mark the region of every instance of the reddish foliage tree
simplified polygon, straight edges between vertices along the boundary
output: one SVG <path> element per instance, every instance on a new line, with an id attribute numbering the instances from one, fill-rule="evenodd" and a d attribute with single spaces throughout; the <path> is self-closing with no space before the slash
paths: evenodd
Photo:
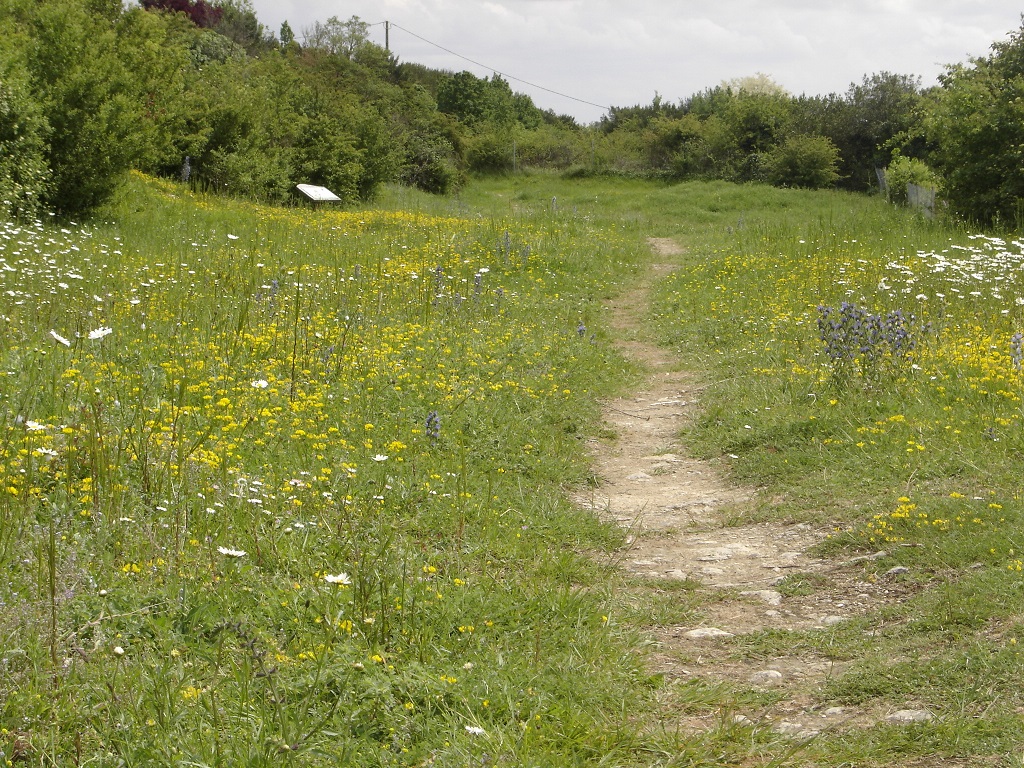
<path id="1" fill-rule="evenodd" d="M 215 26 L 220 20 L 223 13 L 222 9 L 211 5 L 207 0 L 141 0 L 141 5 L 148 10 L 162 10 L 170 12 L 184 13 L 196 26 L 209 28 Z"/>

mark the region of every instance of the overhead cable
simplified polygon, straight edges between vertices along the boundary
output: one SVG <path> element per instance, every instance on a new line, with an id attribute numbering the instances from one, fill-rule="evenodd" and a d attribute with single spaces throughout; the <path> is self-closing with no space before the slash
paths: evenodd
<path id="1" fill-rule="evenodd" d="M 515 81 L 554 95 L 609 111 L 610 107 L 575 97 L 522 79 L 508 74 L 469 58 L 425 38 L 393 22 L 388 22 L 389 26 L 400 30 L 426 43 L 461 59 L 488 70 L 509 80 Z"/>

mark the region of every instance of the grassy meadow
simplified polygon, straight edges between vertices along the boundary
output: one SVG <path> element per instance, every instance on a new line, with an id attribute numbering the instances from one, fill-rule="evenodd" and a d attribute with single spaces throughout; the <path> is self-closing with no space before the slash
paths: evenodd
<path id="1" fill-rule="evenodd" d="M 474 182 L 455 200 L 390 190 L 372 210 L 270 208 L 192 195 L 180 186 L 138 176 L 95 221 L 4 223 L 0 235 L 0 751 L 9 765 L 218 766 L 912 765 L 937 756 L 1017 766 L 1024 735 L 1017 640 L 1024 628 L 1024 525 L 1020 481 L 1024 245 L 938 224 L 867 197 L 715 184 L 664 184 L 532 175 Z M 597 431 L 598 399 L 634 384 L 638 375 L 613 351 L 600 304 L 648 266 L 647 236 L 672 237 L 688 250 L 657 289 L 649 326 L 708 385 L 688 445 L 761 489 L 753 519 L 808 522 L 833 528 L 822 555 L 886 554 L 857 566 L 865 580 L 882 579 L 896 565 L 905 598 L 874 615 L 817 632 L 750 634 L 721 649 L 726 656 L 757 659 L 797 648 L 852 665 L 819 693 L 822 706 L 928 707 L 937 717 L 928 723 L 852 729 L 800 743 L 727 717 L 765 694 L 693 681 L 673 688 L 644 670 L 645 628 L 700 613 L 703 595 L 632 582 L 608 565 L 624 534 L 569 504 L 566 490 L 592 481 L 582 440 Z M 673 725 L 681 713 L 720 713 L 717 728 L 690 735 Z M 790 584 L 791 589 L 828 590 L 827 580 Z"/>
<path id="2" fill-rule="evenodd" d="M 668 185 L 594 183 L 558 192 L 561 205 L 575 205 L 622 228 L 674 239 L 687 250 L 674 274 L 659 285 L 650 317 L 653 334 L 680 354 L 680 365 L 704 375 L 701 415 L 684 440 L 693 452 L 722 463 L 736 480 L 760 488 L 756 506 L 733 521 L 805 522 L 833 530 L 818 554 L 843 562 L 868 553 L 875 556 L 845 570 L 855 579 L 882 584 L 899 597 L 881 609 L 822 632 L 757 632 L 722 647 L 727 659 L 763 659 L 799 653 L 847 664 L 846 672 L 830 677 L 815 704 L 879 712 L 924 708 L 934 715 L 930 723 L 852 728 L 820 736 L 791 749 L 773 743 L 763 729 L 720 728 L 726 743 L 748 742 L 731 760 L 774 765 L 943 765 L 958 759 L 969 765 L 1022 765 L 1024 695 L 1016 683 L 1023 660 L 1017 642 L 1024 632 L 1024 508 L 1021 477 L 1024 419 L 1024 240 L 1011 233 L 981 233 L 890 206 L 878 199 L 845 194 L 694 183 Z M 751 711 L 751 688 L 717 688 L 693 682 L 667 698 L 683 711 Z M 829 579 L 792 576 L 779 586 L 783 593 L 829 592 Z M 677 601 L 666 623 L 700 615 L 700 596 L 668 592 Z M 517 192 L 520 200 L 541 200 L 557 192 L 539 179 Z M 497 186 L 486 197 L 509 194 Z"/>
<path id="3" fill-rule="evenodd" d="M 594 396 L 617 378 L 623 366 L 596 337 L 597 299 L 637 266 L 638 249 L 566 215 L 500 223 L 488 218 L 391 211 L 338 212 L 267 208 L 192 197 L 180 187 L 137 178 L 103 222 L 6 225 L 3 234 L 3 490 L 0 500 L 1 710 L 5 756 L 38 764 L 148 765 L 465 765 L 487 754 L 550 765 L 585 762 L 633 738 L 621 710 L 633 700 L 640 659 L 607 620 L 607 574 L 584 554 L 616 545 L 619 534 L 572 510 L 561 490 L 588 477 L 579 439 L 595 415 Z"/>

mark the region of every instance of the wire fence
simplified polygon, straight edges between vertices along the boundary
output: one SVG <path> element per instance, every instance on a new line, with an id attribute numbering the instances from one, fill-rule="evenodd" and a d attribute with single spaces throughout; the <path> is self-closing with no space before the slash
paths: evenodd
<path id="1" fill-rule="evenodd" d="M 936 190 L 934 187 L 924 187 L 911 183 L 907 183 L 907 197 L 908 205 L 922 212 L 929 218 L 933 218 L 935 214 Z"/>
<path id="2" fill-rule="evenodd" d="M 933 187 L 927 187 L 908 182 L 906 185 L 905 198 L 908 206 L 919 211 L 928 218 L 933 218 L 935 214 L 936 198 L 937 190 Z M 885 168 L 874 168 L 881 193 L 888 199 L 895 200 L 902 198 L 903 194 L 898 194 L 890 186 Z"/>

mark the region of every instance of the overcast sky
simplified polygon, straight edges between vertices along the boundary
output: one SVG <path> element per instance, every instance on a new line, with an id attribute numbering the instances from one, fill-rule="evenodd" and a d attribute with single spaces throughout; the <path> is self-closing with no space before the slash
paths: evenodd
<path id="1" fill-rule="evenodd" d="M 932 85 L 945 66 L 988 54 L 992 43 L 1021 28 L 1021 4 L 1008 0 L 724 0 L 693 2 L 670 0 L 252 0 L 260 21 L 276 34 L 285 19 L 298 36 L 315 21 L 356 16 L 369 23 L 371 40 L 384 46 L 384 20 L 391 22 L 390 47 L 399 60 L 455 71 L 468 70 L 483 78 L 496 71 L 507 75 L 513 90 L 528 93 L 539 107 L 575 116 L 581 123 L 595 122 L 612 106 L 650 104 L 656 93 L 671 103 L 729 79 L 765 72 L 793 94 L 842 93 L 865 75 L 884 71 L 922 76 L 924 86 Z"/>

